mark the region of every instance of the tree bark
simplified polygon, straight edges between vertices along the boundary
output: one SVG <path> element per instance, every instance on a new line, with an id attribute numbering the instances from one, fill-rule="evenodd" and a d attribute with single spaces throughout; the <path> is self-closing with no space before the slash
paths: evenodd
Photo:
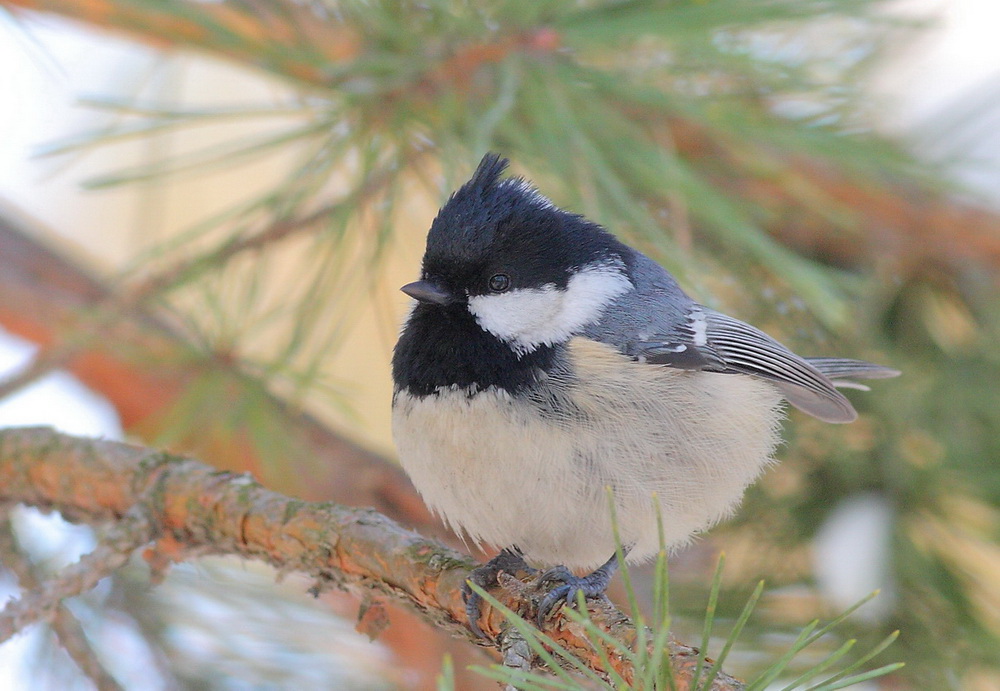
<path id="1" fill-rule="evenodd" d="M 247 476 L 221 472 L 192 459 L 119 442 L 76 438 L 46 428 L 0 429 L 0 500 L 57 510 L 72 521 L 117 521 L 113 541 L 100 545 L 93 554 L 101 553 L 101 564 L 116 553 L 122 562 L 140 535 L 157 539 L 146 557 L 154 568 L 209 552 L 265 561 L 280 571 L 299 570 L 314 577 L 316 591 L 332 587 L 378 594 L 410 606 L 435 626 L 477 642 L 467 628 L 460 589 L 474 563 L 467 557 L 404 528 L 374 510 L 304 502 L 265 489 Z M 73 593 L 72 583 L 82 589 L 95 581 L 80 572 L 88 557 L 59 576 L 0 612 L 0 640 L 18 624 L 56 612 L 61 599 Z M 625 680 L 634 674 L 628 662 L 602 641 L 600 651 L 577 626 L 559 612 L 547 622 L 545 632 L 599 674 L 607 675 L 606 659 Z M 612 637 L 633 646 L 637 633 L 628 618 L 606 601 L 589 603 L 591 619 Z M 678 689 L 688 689 L 697 664 L 697 651 L 671 641 L 670 657 Z M 531 620 L 536 600 L 517 589 L 505 589 L 496 593 L 503 604 Z M 501 615 L 487 606 L 480 623 L 485 633 L 502 642 L 506 634 Z M 712 689 L 743 689 L 741 682 L 721 674 Z"/>

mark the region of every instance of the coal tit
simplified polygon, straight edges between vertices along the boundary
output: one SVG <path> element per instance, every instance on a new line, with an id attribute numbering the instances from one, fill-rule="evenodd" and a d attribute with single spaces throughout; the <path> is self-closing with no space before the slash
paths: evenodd
<path id="1" fill-rule="evenodd" d="M 617 566 L 606 487 L 612 490 L 621 538 L 630 562 L 647 559 L 660 549 L 654 493 L 661 509 L 667 546 L 678 546 L 733 512 L 747 486 L 773 461 L 785 401 L 820 420 L 842 424 L 856 419 L 856 411 L 836 386 L 857 386 L 849 378 L 884 378 L 898 371 L 853 359 L 800 357 L 756 328 L 692 301 L 666 270 L 589 220 L 558 208 L 523 179 L 502 176 L 508 161 L 488 153 L 472 177 L 442 206 L 429 231 L 420 279 L 401 288 L 416 301 L 393 353 L 393 432 L 402 465 L 429 506 L 462 535 L 503 549 L 495 559 L 473 572 L 473 582 L 494 586 L 499 570 L 551 566 L 541 580 L 555 583 L 539 606 L 539 620 L 559 602 L 602 593 Z M 479 600 L 466 590 L 470 626 L 478 634 Z M 592 571 L 580 578 L 570 571 Z"/>

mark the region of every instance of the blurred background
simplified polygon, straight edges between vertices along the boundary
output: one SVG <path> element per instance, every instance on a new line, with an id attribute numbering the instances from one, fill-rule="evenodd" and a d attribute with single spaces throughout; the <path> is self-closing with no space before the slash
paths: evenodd
<path id="1" fill-rule="evenodd" d="M 500 152 L 559 205 L 587 215 L 660 260 L 698 300 L 758 325 L 804 354 L 855 356 L 898 367 L 905 375 L 852 397 L 862 416 L 851 426 L 829 426 L 792 412 L 777 465 L 752 489 L 738 516 L 672 558 L 672 607 L 677 638 L 695 644 L 717 554 L 728 554 L 720 616 L 733 618 L 760 577 L 769 587 L 728 671 L 744 677 L 781 654 L 808 620 L 831 616 L 877 588 L 882 591 L 827 642 L 829 651 L 851 636 L 870 646 L 897 628 L 902 636 L 876 663 L 908 663 L 879 689 L 1000 689 L 1000 304 L 1000 9 L 985 0 L 815 0 L 383 2 L 316 0 L 0 0 L 0 369 L 1 425 L 50 424 L 72 433 L 124 437 L 192 453 L 222 468 L 251 472 L 272 489 L 309 499 L 369 504 L 424 532 L 455 542 L 421 507 L 392 464 L 389 358 L 408 301 L 397 286 L 416 277 L 425 232 L 437 208 L 488 149 Z M 41 626 L 0 647 L 0 684 L 10 688 L 432 688 L 445 652 L 455 656 L 460 688 L 494 688 L 462 669 L 484 658 L 402 611 L 391 611 L 392 625 L 374 644 L 353 630 L 357 604 L 344 594 L 307 598 L 308 583 L 222 558 L 176 566 L 164 584 L 152 588 L 140 562 L 68 605 L 101 672 L 84 675 L 59 644 L 62 633 Z M 93 532 L 19 508 L 4 515 L 0 557 L 23 550 L 43 575 L 93 546 Z M 16 594 L 17 578 L 0 571 L 0 594 Z"/>

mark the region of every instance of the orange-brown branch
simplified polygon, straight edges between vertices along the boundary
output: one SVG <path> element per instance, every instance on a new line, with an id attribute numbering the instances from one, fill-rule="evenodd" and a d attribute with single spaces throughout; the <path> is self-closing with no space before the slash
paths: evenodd
<path id="1" fill-rule="evenodd" d="M 2 4 L 15 13 L 26 10 L 53 13 L 115 31 L 158 48 L 186 47 L 219 52 L 236 61 L 258 66 L 303 82 L 322 84 L 327 80 L 325 71 L 330 65 L 356 58 L 361 48 L 357 32 L 348 26 L 328 18 L 320 19 L 306 4 L 282 3 L 280 14 L 271 10 L 278 6 L 266 3 L 205 3 L 182 0 L 162 4 L 118 2 L 114 0 L 3 0 Z M 308 47 L 298 50 L 291 49 L 295 45 Z"/>
<path id="2" fill-rule="evenodd" d="M 467 557 L 406 529 L 373 510 L 303 502 L 266 490 L 247 476 L 220 472 L 191 459 L 118 442 L 75 438 L 46 428 L 0 430 L 0 500 L 57 509 L 73 519 L 120 519 L 125 516 L 141 516 L 151 534 L 161 535 L 162 553 L 173 559 L 183 558 L 187 550 L 231 554 L 267 562 L 280 570 L 298 570 L 312 575 L 320 587 L 329 585 L 378 591 L 421 612 L 424 618 L 456 634 L 471 636 L 463 624 L 465 610 L 459 590 L 473 564 Z M 610 658 L 618 673 L 628 678 L 633 670 L 609 649 L 599 652 L 580 630 L 559 614 L 546 631 L 598 673 L 605 673 L 602 660 Z M 618 640 L 634 642 L 635 631 L 628 619 L 607 602 L 592 604 L 592 619 Z M 671 654 L 680 689 L 690 681 L 697 655 L 691 649 L 674 644 Z M 501 595 L 505 605 L 530 616 L 535 604 L 510 589 Z M 495 637 L 502 635 L 502 619 L 491 611 L 483 616 L 483 629 Z M 712 688 L 737 689 L 743 685 L 725 676 Z M 0 632 L 3 628 L 6 611 L 0 614 Z"/>

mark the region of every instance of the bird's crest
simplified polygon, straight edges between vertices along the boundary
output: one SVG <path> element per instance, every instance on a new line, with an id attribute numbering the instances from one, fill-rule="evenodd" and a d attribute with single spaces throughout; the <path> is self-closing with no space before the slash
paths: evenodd
<path id="1" fill-rule="evenodd" d="M 471 179 L 461 188 L 463 192 L 480 196 L 495 188 L 499 181 L 500 177 L 509 165 L 509 160 L 493 152 L 488 152 L 481 160 Z"/>

